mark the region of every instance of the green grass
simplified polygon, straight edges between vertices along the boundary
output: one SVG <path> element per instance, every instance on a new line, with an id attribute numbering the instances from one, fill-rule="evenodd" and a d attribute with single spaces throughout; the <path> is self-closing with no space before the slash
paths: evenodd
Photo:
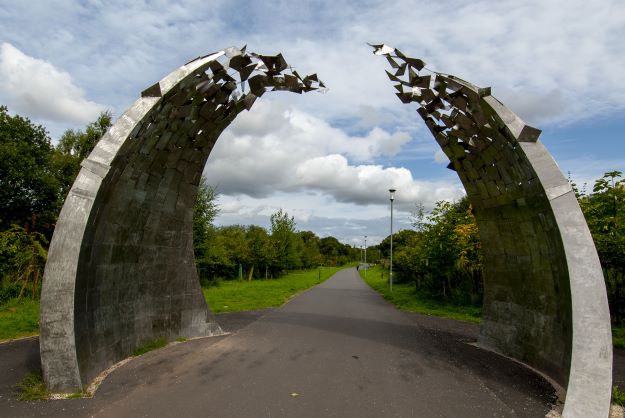
<path id="1" fill-rule="evenodd" d="M 7 303 L 0 305 L 0 341 L 21 337 L 36 335 L 39 333 L 39 300 L 23 299 L 19 301 L 16 299 L 10 299 Z"/>
<path id="2" fill-rule="evenodd" d="M 19 390 L 19 400 L 40 400 L 48 398 L 48 392 L 41 372 L 37 373 L 30 373 L 25 376 L 17 385 L 17 389 Z"/>
<path id="3" fill-rule="evenodd" d="M 463 321 L 475 323 L 479 323 L 481 316 L 481 308 L 472 306 L 457 306 L 430 299 L 417 293 L 413 284 L 393 284 L 393 292 L 390 292 L 388 281 L 388 271 L 377 265 L 367 271 L 367 277 L 365 278 L 365 271 L 361 269 L 360 274 L 370 286 L 379 293 L 387 300 L 401 310 L 442 317 L 450 318 Z M 382 272 L 384 275 L 382 279 Z"/>
<path id="4" fill-rule="evenodd" d="M 230 280 L 220 282 L 219 285 L 203 289 L 205 298 L 211 310 L 215 313 L 244 311 L 275 307 L 281 306 L 293 296 L 327 279 L 344 267 L 323 267 L 318 269 L 294 272 L 276 279 L 245 281 Z M 319 272 L 321 272 L 321 277 L 319 280 Z"/>
<path id="5" fill-rule="evenodd" d="M 158 339 L 149 342 L 143 345 L 138 347 L 134 350 L 132 355 L 135 356 L 139 356 L 148 352 L 164 347 L 168 344 L 167 340 L 163 339 Z"/>

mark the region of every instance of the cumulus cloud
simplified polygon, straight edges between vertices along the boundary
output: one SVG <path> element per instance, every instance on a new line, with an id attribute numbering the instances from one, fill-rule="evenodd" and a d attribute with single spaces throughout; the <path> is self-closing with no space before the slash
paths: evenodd
<path id="1" fill-rule="evenodd" d="M 208 161 L 205 172 L 209 182 L 216 185 L 227 195 L 243 194 L 258 198 L 266 198 L 278 192 L 295 192 L 316 191 L 331 197 L 334 201 L 351 203 L 359 205 L 378 204 L 389 188 L 398 189 L 397 202 L 400 208 L 412 206 L 418 201 L 431 207 L 436 200 L 457 198 L 461 192 L 456 184 L 445 181 L 416 181 L 408 169 L 400 167 L 385 167 L 379 164 L 361 163 L 387 155 L 392 156 L 409 145 L 410 137 L 402 132 L 388 132 L 378 127 L 361 136 L 351 136 L 324 121 L 303 112 L 261 102 L 255 111 L 240 116 L 218 141 Z"/>
<path id="2" fill-rule="evenodd" d="M 28 56 L 12 45 L 5 42 L 0 47 L 0 96 L 3 102 L 13 111 L 27 115 L 37 119 L 78 123 L 84 123 L 94 120 L 105 107 L 92 101 L 86 100 L 84 91 L 75 85 L 69 73 L 61 71 L 48 62 Z"/>
<path id="3" fill-rule="evenodd" d="M 227 46 L 248 44 L 251 51 L 267 54 L 281 52 L 300 74 L 317 72 L 330 89 L 327 94 L 266 94 L 251 112 L 240 116 L 217 143 L 205 172 L 224 193 L 224 216 L 259 219 L 278 207 L 286 208 L 311 224 L 319 217 L 330 219 L 383 216 L 375 199 L 391 185 L 398 189 L 398 210 L 407 210 L 409 200 L 432 204 L 436 199 L 458 197 L 460 186 L 443 167 L 446 160 L 415 111 L 415 105 L 401 105 L 383 71 L 389 67 L 385 59 L 373 56 L 366 42 L 385 42 L 426 60 L 432 70 L 451 73 L 482 86 L 491 86 L 493 94 L 529 123 L 548 132 L 570 122 L 579 125 L 599 117 L 618 118 L 625 108 L 625 85 L 621 81 L 625 66 L 625 11 L 620 0 L 574 0 L 526 1 L 454 0 L 450 2 L 412 2 L 404 0 L 365 2 L 328 0 L 277 2 L 179 0 L 175 5 L 125 0 L 98 2 L 57 1 L 53 2 L 12 2 L 0 8 L 3 44 L 0 59 L 0 100 L 21 114 L 57 120 L 71 114 L 80 126 L 96 114 L 99 106 L 84 98 L 122 110 L 128 107 L 142 91 L 185 61 Z M 582 164 L 575 154 L 583 155 L 593 146 L 576 138 L 567 147 L 566 157 L 571 164 Z M 13 60 L 21 55 L 28 65 L 6 72 L 5 49 Z M 613 146 L 603 153 L 618 161 L 622 147 Z M 52 93 L 53 85 L 59 86 L 62 95 Z"/>

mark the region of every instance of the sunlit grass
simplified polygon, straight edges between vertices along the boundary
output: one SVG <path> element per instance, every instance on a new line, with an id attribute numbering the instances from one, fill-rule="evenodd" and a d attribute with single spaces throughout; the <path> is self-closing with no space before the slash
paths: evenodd
<path id="1" fill-rule="evenodd" d="M 305 290 L 326 280 L 344 267 L 322 267 L 311 270 L 294 272 L 276 279 L 244 281 L 230 280 L 221 282 L 216 286 L 203 289 L 204 295 L 211 310 L 216 313 L 252 310 L 281 306 L 293 296 Z"/>
<path id="2" fill-rule="evenodd" d="M 416 292 L 413 284 L 394 283 L 392 293 L 389 288 L 388 275 L 388 271 L 377 265 L 367 271 L 365 280 L 365 270 L 360 270 L 359 272 L 362 278 L 375 290 L 379 293 L 387 300 L 401 310 L 436 316 L 449 318 L 474 323 L 479 323 L 481 316 L 481 308 L 472 306 L 457 306 L 449 304 L 436 300 L 428 298 L 423 295 Z"/>
<path id="3" fill-rule="evenodd" d="M 7 303 L 0 305 L 0 340 L 4 340 L 34 335 L 39 334 L 39 301 L 24 298 L 20 301 L 13 299 L 9 300 Z"/>

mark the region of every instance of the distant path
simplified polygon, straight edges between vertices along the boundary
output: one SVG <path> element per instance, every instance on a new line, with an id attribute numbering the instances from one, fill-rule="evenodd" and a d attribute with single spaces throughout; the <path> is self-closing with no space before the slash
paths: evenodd
<path id="1" fill-rule="evenodd" d="M 400 312 L 385 301 L 361 280 L 354 268 L 339 272 L 329 280 L 297 297 L 278 310 L 269 310 L 257 320 L 259 313 L 222 315 L 225 329 L 240 329 L 230 336 L 197 340 L 149 353 L 132 361 L 109 376 L 92 399 L 29 403 L 0 398 L 0 416 L 198 417 L 544 417 L 553 399 L 553 389 L 543 379 L 517 364 L 467 344 L 475 339 L 475 326 L 455 321 Z"/>

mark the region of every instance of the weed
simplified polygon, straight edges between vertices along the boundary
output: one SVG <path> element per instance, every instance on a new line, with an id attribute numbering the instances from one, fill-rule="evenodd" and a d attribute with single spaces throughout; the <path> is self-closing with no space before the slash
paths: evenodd
<path id="1" fill-rule="evenodd" d="M 166 346 L 168 342 L 164 339 L 158 339 L 149 342 L 143 345 L 138 347 L 134 350 L 132 355 L 135 356 L 139 356 L 146 353 Z"/>
<path id="2" fill-rule="evenodd" d="M 619 390 L 618 386 L 614 385 L 612 389 L 612 403 L 621 406 L 625 406 L 625 391 L 623 391 Z"/>
<path id="3" fill-rule="evenodd" d="M 41 372 L 36 373 L 29 373 L 16 385 L 19 392 L 19 400 L 42 400 L 48 398 L 48 392 Z"/>
<path id="4" fill-rule="evenodd" d="M 178 337 L 176 340 L 176 341 L 181 342 L 186 342 L 188 339 L 185 337 Z"/>

